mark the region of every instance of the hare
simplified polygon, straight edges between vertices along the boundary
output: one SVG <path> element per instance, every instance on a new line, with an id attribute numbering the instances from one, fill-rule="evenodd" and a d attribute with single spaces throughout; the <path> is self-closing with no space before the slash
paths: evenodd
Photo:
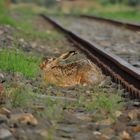
<path id="1" fill-rule="evenodd" d="M 52 84 L 62 87 L 69 87 L 74 86 L 80 84 L 85 86 L 88 85 L 97 85 L 102 83 L 103 80 L 104 82 L 104 76 L 99 68 L 94 64 L 88 60 L 86 61 L 78 61 L 71 63 L 61 64 L 61 62 L 66 60 L 67 59 L 71 56 L 75 55 L 77 53 L 74 51 L 70 51 L 61 55 L 57 58 L 45 59 L 41 65 L 40 63 L 40 67 L 43 72 L 43 76 L 44 76 L 46 82 Z"/>

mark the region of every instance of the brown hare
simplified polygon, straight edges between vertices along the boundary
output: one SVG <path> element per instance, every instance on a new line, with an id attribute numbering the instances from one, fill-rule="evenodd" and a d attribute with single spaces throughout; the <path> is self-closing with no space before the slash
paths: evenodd
<path id="1" fill-rule="evenodd" d="M 44 77 L 46 82 L 52 84 L 63 87 L 67 87 L 74 86 L 80 84 L 85 86 L 86 85 L 97 85 L 101 84 L 104 80 L 104 77 L 100 69 L 94 64 L 88 60 L 86 61 L 78 61 L 71 63 L 62 64 L 61 62 L 66 60 L 67 59 L 71 56 L 75 55 L 77 53 L 74 51 L 70 51 L 61 55 L 57 58 L 45 59 L 41 65 L 40 66 L 40 67 L 43 72 L 43 77 Z"/>

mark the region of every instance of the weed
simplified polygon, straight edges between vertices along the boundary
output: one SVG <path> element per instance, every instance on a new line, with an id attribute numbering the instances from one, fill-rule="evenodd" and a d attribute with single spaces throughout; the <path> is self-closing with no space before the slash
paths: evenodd
<path id="1" fill-rule="evenodd" d="M 26 37 L 24 38 L 37 39 L 41 39 L 47 41 L 45 40 L 50 41 L 56 41 L 62 38 L 62 36 L 53 32 L 54 33 L 50 33 L 46 31 L 42 32 L 40 31 L 36 31 L 36 30 L 32 25 L 28 24 L 29 25 L 25 24 L 21 24 L 20 27 L 21 29 L 25 29 L 25 28 L 27 29 L 22 31 L 24 32 L 22 34 Z"/>
<path id="2" fill-rule="evenodd" d="M 108 117 L 113 121 L 117 120 L 116 119 L 115 112 L 119 110 L 121 110 L 123 104 L 120 102 L 122 99 L 120 95 L 121 95 L 122 91 L 123 90 L 118 89 L 117 91 L 114 91 L 114 93 L 108 93 L 103 89 L 100 87 L 94 87 L 93 92 L 92 94 L 91 92 L 91 96 L 90 98 L 86 98 L 85 96 L 81 94 L 79 97 L 79 102 L 75 104 L 75 110 L 78 107 L 82 107 L 83 109 L 91 114 L 94 114 L 97 119 L 105 119 L 103 118 Z"/>
<path id="3" fill-rule="evenodd" d="M 46 116 L 50 119 L 57 121 L 62 119 L 63 114 L 63 110 L 64 102 L 63 101 L 59 101 L 53 100 L 49 98 L 45 98 L 43 101 L 44 105 L 45 103 L 46 109 L 44 113 L 45 115 Z"/>
<path id="4" fill-rule="evenodd" d="M 136 10 L 132 10 L 130 11 L 124 11 L 120 12 L 122 11 L 112 12 L 101 12 L 97 14 L 100 16 L 105 17 L 113 19 L 115 17 L 117 19 L 123 20 L 126 19 L 124 20 L 135 21 L 139 21 L 140 12 L 139 14 Z"/>
<path id="5" fill-rule="evenodd" d="M 9 12 L 7 9 L 7 11 L 3 9 L 0 9 L 0 24 L 4 24 L 14 26 L 16 25 L 16 22 L 9 16 Z"/>
<path id="6" fill-rule="evenodd" d="M 22 83 L 19 81 L 12 81 L 14 82 L 10 85 L 5 85 L 4 95 L 6 96 L 5 100 L 7 104 L 8 107 L 13 108 L 21 108 L 19 107 L 23 108 L 32 107 L 33 103 L 34 99 L 35 101 L 36 96 L 35 95 L 37 94 L 33 94 L 33 93 L 30 87 L 26 86 Z"/>
<path id="7" fill-rule="evenodd" d="M 115 114 L 114 116 L 115 111 L 120 110 L 122 106 L 123 105 L 119 102 L 122 100 L 120 95 L 116 93 L 115 95 L 115 93 L 111 95 L 107 93 L 101 92 L 95 92 L 97 93 L 93 93 L 92 98 L 92 100 L 91 101 L 86 103 L 85 108 L 89 111 L 95 113 L 97 112 L 102 114 L 100 116 L 102 115 L 105 116 L 103 115 L 108 115 L 110 118 L 115 119 Z"/>
<path id="8" fill-rule="evenodd" d="M 140 12 L 139 7 L 131 7 L 127 5 L 123 4 L 113 4 L 101 5 L 101 3 L 99 7 L 98 5 L 97 8 L 94 4 L 93 7 L 81 8 L 75 7 L 77 8 L 72 8 L 71 11 L 72 14 L 77 15 L 82 14 L 80 13 L 91 15 L 101 16 L 102 17 L 114 19 L 115 16 L 115 19 L 122 20 L 132 21 L 139 22 L 140 20 Z"/>
<path id="9" fill-rule="evenodd" d="M 15 89 L 12 94 L 11 97 L 11 106 L 15 108 L 20 107 L 25 107 L 23 108 L 30 106 L 31 102 L 31 100 L 33 97 L 34 96 L 30 94 L 28 90 L 27 91 L 24 87 L 20 87 L 16 89 Z"/>
<path id="10" fill-rule="evenodd" d="M 37 13 L 34 9 L 30 7 L 31 8 L 27 7 L 22 7 L 18 8 L 18 7 L 14 9 L 9 9 L 1 8 L 0 6 L 0 24 L 9 25 L 16 28 L 21 30 L 22 31 L 22 35 L 20 32 L 15 34 L 17 35 L 15 36 L 21 36 L 28 39 L 28 40 L 31 39 L 31 40 L 36 39 L 41 39 L 47 41 L 45 40 L 50 41 L 56 41 L 60 40 L 63 36 L 57 33 L 58 32 L 38 31 L 36 26 L 32 24 L 32 20 L 30 20 L 35 18 Z M 15 19 L 19 21 L 17 23 L 10 15 L 11 12 L 16 13 L 22 17 L 22 18 L 19 19 L 21 20 Z"/>

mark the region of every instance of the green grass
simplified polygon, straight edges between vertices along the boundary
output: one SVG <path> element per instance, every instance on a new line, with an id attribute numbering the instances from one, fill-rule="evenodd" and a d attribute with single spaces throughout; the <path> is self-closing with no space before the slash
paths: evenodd
<path id="1" fill-rule="evenodd" d="M 9 12 L 11 11 L 7 10 L 6 10 L 0 7 L 0 24 L 4 25 L 8 25 L 15 26 L 17 23 L 9 16 Z"/>
<path id="2" fill-rule="evenodd" d="M 1 50 L 0 53 L 0 69 L 5 71 L 16 72 L 21 72 L 24 76 L 29 77 L 34 77 L 37 75 L 39 68 L 38 64 L 39 66 L 40 59 L 35 57 L 36 56 L 29 56 L 21 51 L 9 50 Z"/>
<path id="3" fill-rule="evenodd" d="M 33 103 L 33 99 L 35 98 L 35 94 L 32 94 L 30 90 L 27 89 L 27 87 L 21 87 L 23 86 L 15 88 L 10 97 L 10 104 L 12 108 L 17 108 L 22 107 L 23 108 L 27 108 L 31 107 Z"/>
<path id="4" fill-rule="evenodd" d="M 96 109 L 99 110 L 103 110 L 109 113 L 111 113 L 115 110 L 119 109 L 119 107 L 120 107 L 118 103 L 121 99 L 121 97 L 117 95 L 113 95 L 113 96 L 105 94 L 106 93 L 95 93 L 97 94 L 93 97 L 93 101 L 86 105 L 87 109 L 90 111 L 92 111 Z"/>
<path id="5" fill-rule="evenodd" d="M 83 14 L 94 15 L 103 17 L 108 18 L 122 20 L 130 21 L 135 22 L 140 22 L 140 7 L 131 7 L 127 5 L 123 4 L 109 4 L 105 5 L 99 5 L 101 6 L 96 8 L 93 4 L 93 9 L 92 7 L 88 8 L 88 7 L 84 9 L 82 9 L 78 7 L 74 9 L 72 9 L 71 13 L 73 14 L 80 15 L 78 14 Z"/>
<path id="6" fill-rule="evenodd" d="M 64 36 L 59 34 L 58 33 L 53 31 L 54 32 L 46 30 L 42 31 L 37 30 L 37 27 L 31 22 L 32 20 L 30 19 L 33 19 L 38 16 L 36 15 L 39 13 L 37 13 L 32 9 L 29 10 L 29 8 L 27 9 L 26 7 L 22 7 L 22 8 L 19 9 L 19 8 L 14 9 L 14 10 L 16 13 L 20 13 L 22 18 L 20 18 L 19 24 L 15 26 L 18 28 L 22 30 L 22 34 L 29 39 L 29 38 L 32 39 L 40 39 L 49 41 L 53 41 L 61 39 Z"/>
<path id="7" fill-rule="evenodd" d="M 32 9 L 26 7 L 22 7 L 20 8 L 16 8 L 12 10 L 10 8 L 9 10 L 7 9 L 0 8 L 0 24 L 5 25 L 9 25 L 16 28 L 21 30 L 21 31 L 16 33 L 16 36 L 21 36 L 25 38 L 33 40 L 34 39 L 40 39 L 50 41 L 55 41 L 60 40 L 63 36 L 57 33 L 58 32 L 53 32 L 53 34 L 50 30 L 49 33 L 47 30 L 42 31 L 38 31 L 37 29 L 38 28 L 34 26 L 31 21 L 32 21 L 31 19 L 35 18 L 37 15 L 37 13 Z M 14 12 L 19 14 L 20 18 L 20 21 L 19 19 L 17 23 L 16 21 L 17 20 L 15 20 L 10 16 L 10 12 Z M 21 33 L 22 31 L 22 35 Z"/>
<path id="8" fill-rule="evenodd" d="M 85 12 L 82 12 L 84 14 L 93 15 L 97 16 L 102 17 L 113 19 L 120 20 L 136 22 L 140 22 L 140 17 L 139 19 L 140 15 L 140 12 L 136 10 L 122 11 L 120 10 L 119 12 L 119 10 L 114 12 L 108 11 L 99 11 L 95 9 L 89 9 Z M 80 10 L 79 12 L 77 8 L 77 11 L 74 12 L 74 14 L 81 14 L 81 12 Z"/>
<path id="9" fill-rule="evenodd" d="M 42 31 L 44 32 L 40 31 L 36 31 L 36 30 L 32 25 L 28 24 L 29 25 L 25 24 L 21 24 L 19 28 L 22 30 L 22 29 L 26 29 L 27 30 L 23 30 L 22 35 L 23 36 L 25 37 L 23 38 L 32 39 L 30 40 L 39 39 L 46 41 L 56 41 L 62 38 L 62 35 L 59 34 L 54 32 L 52 33 L 53 32 Z"/>
<path id="10" fill-rule="evenodd" d="M 107 18 L 114 19 L 122 20 L 131 21 L 140 22 L 140 17 L 139 19 L 140 15 L 140 12 L 138 12 L 134 10 L 130 11 L 124 11 L 120 12 L 122 11 L 112 12 L 100 12 L 95 15 L 103 17 Z"/>
<path id="11" fill-rule="evenodd" d="M 123 104 L 120 102 L 122 101 L 121 94 L 122 91 L 118 89 L 116 92 L 117 93 L 108 93 L 102 90 L 104 89 L 97 87 L 95 87 L 93 91 L 92 96 L 89 102 L 89 98 L 88 100 L 83 96 L 81 95 L 79 98 L 79 104 L 76 106 L 81 106 L 85 108 L 85 110 L 89 112 L 94 114 L 97 118 L 97 119 L 101 119 L 101 120 L 105 118 L 103 117 L 108 117 L 113 121 L 115 121 L 116 117 L 115 115 L 115 111 L 117 111 L 121 110 Z"/>

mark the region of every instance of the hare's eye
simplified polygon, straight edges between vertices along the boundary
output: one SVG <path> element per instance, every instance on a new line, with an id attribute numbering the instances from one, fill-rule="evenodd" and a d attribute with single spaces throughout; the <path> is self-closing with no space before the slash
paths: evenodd
<path id="1" fill-rule="evenodd" d="M 48 62 L 51 62 L 55 60 L 55 58 L 52 58 L 48 59 Z"/>
<path id="2" fill-rule="evenodd" d="M 46 61 L 45 61 L 41 64 L 45 65 L 46 63 Z"/>

